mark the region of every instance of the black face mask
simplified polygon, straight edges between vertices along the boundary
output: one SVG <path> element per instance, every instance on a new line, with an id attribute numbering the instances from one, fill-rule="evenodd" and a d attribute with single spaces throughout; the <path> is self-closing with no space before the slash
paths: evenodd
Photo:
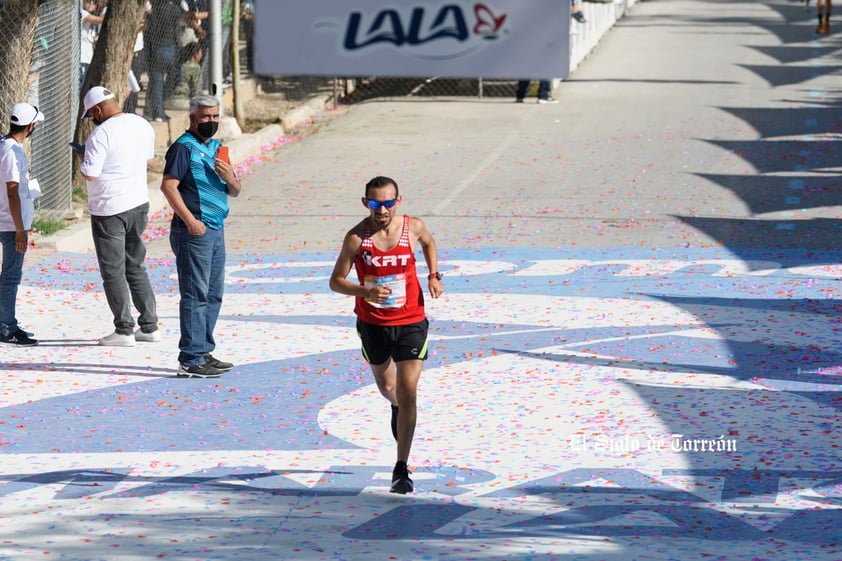
<path id="1" fill-rule="evenodd" d="M 218 129 L 219 123 L 215 121 L 205 121 L 207 122 L 202 122 L 197 125 L 197 131 L 200 136 L 206 139 L 212 138 L 216 133 Z"/>

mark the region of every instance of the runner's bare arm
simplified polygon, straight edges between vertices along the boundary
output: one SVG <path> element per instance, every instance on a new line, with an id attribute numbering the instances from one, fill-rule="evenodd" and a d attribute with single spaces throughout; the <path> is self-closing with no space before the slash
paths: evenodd
<path id="1" fill-rule="evenodd" d="M 331 290 L 341 294 L 363 298 L 369 301 L 382 303 L 387 299 L 391 290 L 385 287 L 366 287 L 348 280 L 347 279 L 362 243 L 358 227 L 353 229 L 346 234 L 340 254 L 335 264 L 329 283 Z"/>
<path id="2" fill-rule="evenodd" d="M 428 269 L 431 274 L 439 272 L 438 265 L 437 247 L 434 239 L 421 219 L 413 217 L 410 225 L 410 229 L 413 235 L 421 245 Z M 444 291 L 443 287 L 439 279 L 432 275 L 428 280 L 428 287 L 430 294 L 433 298 L 438 298 Z"/>

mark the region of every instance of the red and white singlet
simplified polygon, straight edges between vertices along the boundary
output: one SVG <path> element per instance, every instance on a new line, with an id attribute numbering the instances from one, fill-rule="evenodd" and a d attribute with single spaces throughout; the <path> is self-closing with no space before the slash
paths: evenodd
<path id="1" fill-rule="evenodd" d="M 402 233 L 398 244 L 389 251 L 381 251 L 373 244 L 368 220 L 365 221 L 364 233 L 360 250 L 354 262 L 359 281 L 364 287 L 387 286 L 392 290 L 389 298 L 383 303 L 372 303 L 360 297 L 356 297 L 355 312 L 359 319 L 367 323 L 384 326 L 403 325 L 425 320 L 423 293 L 417 276 L 414 253 L 410 244 L 409 227 L 411 220 L 409 216 L 404 216 Z"/>

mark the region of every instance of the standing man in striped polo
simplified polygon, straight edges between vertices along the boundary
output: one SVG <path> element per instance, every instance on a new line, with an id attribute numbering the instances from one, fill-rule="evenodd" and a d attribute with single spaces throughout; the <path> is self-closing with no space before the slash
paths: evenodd
<path id="1" fill-rule="evenodd" d="M 167 152 L 161 189 L 174 211 L 170 235 L 170 243 L 175 255 L 180 295 L 180 328 L 178 377 L 216 378 L 232 368 L 234 364 L 217 359 L 211 354 L 215 347 L 213 333 L 221 306 L 224 287 L 225 248 L 224 221 L 229 212 L 228 198 L 239 196 L 241 185 L 230 162 L 216 155 L 221 143 L 213 138 L 218 129 L 220 114 L 218 101 L 214 96 L 200 95 L 190 100 L 190 128 L 175 141 Z"/>

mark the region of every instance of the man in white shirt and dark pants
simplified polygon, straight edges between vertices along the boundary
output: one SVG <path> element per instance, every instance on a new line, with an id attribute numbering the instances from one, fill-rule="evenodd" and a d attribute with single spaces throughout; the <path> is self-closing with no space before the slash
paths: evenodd
<path id="1" fill-rule="evenodd" d="M 147 165 L 154 156 L 154 131 L 146 120 L 132 113 L 123 113 L 113 93 L 99 85 L 90 89 L 84 98 L 85 118 L 91 117 L 97 126 L 87 140 L 80 170 L 86 180 L 93 239 L 107 300 L 114 317 L 115 332 L 98 340 L 100 345 L 128 347 L 134 346 L 136 341 L 155 342 L 161 340 L 155 298 L 145 266 L 146 248 L 142 239 L 148 221 L 149 203 L 147 183 Z M 137 331 L 131 308 L 133 302 L 139 313 Z"/>
<path id="2" fill-rule="evenodd" d="M 3 252 L 0 276 L 0 343 L 25 347 L 37 345 L 31 334 L 21 329 L 16 318 L 16 297 L 22 274 L 22 267 L 28 244 L 28 235 L 34 216 L 34 202 L 30 190 L 29 163 L 22 145 L 25 139 L 31 135 L 38 123 L 44 121 L 44 115 L 29 103 L 17 103 L 11 110 L 9 134 L 0 138 L 0 180 L 4 185 L 0 199 L 0 240 Z"/>

